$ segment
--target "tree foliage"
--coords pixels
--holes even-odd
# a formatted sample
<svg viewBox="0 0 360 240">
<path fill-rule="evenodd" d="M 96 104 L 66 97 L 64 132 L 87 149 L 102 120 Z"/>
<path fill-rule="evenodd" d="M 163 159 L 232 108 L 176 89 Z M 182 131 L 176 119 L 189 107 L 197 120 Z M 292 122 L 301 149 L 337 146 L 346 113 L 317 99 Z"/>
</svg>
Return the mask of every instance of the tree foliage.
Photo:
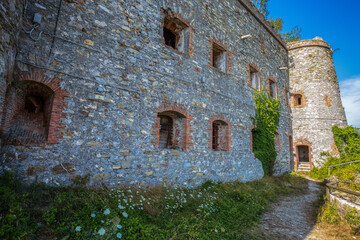
<svg viewBox="0 0 360 240">
<path fill-rule="evenodd" d="M 253 150 L 255 157 L 259 159 L 262 163 L 264 172 L 267 175 L 272 175 L 273 171 L 273 168 L 277 154 L 275 147 L 275 133 L 278 127 L 280 116 L 280 112 L 281 108 L 280 101 L 274 98 L 268 96 L 268 94 L 258 91 L 254 93 L 255 107 L 255 116 L 251 117 L 253 121 L 255 127 L 252 131 L 253 141 Z"/>
<path fill-rule="evenodd" d="M 252 0 L 254 4 L 265 17 L 271 25 L 281 36 L 286 42 L 290 42 L 297 41 L 301 40 L 301 36 L 302 28 L 297 25 L 293 27 L 291 31 L 282 33 L 283 29 L 284 22 L 280 17 L 273 20 L 268 9 L 268 4 L 270 0 Z"/>
</svg>

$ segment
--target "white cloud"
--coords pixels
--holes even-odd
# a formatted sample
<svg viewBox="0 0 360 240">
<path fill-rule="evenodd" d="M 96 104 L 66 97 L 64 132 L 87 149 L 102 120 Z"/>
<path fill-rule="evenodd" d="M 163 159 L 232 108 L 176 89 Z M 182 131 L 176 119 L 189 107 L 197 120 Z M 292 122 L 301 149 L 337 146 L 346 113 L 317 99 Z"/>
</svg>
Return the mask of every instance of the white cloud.
<svg viewBox="0 0 360 240">
<path fill-rule="evenodd" d="M 339 82 L 340 84 L 340 88 L 343 106 L 344 106 L 348 122 L 348 124 L 356 127 L 360 127 L 360 77 L 352 77 L 354 78 L 347 79 Z"/>
</svg>

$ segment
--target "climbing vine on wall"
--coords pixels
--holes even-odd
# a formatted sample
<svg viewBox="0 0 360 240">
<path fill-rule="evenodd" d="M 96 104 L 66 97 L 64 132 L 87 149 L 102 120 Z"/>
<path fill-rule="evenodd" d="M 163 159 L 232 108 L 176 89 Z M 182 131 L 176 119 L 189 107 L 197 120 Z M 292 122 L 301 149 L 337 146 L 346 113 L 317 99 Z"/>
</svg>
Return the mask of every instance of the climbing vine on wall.
<svg viewBox="0 0 360 240">
<path fill-rule="evenodd" d="M 255 127 L 252 131 L 253 141 L 253 150 L 255 157 L 259 159 L 262 163 L 263 168 L 265 175 L 272 175 L 273 171 L 273 168 L 277 154 L 275 147 L 275 133 L 278 127 L 280 116 L 280 112 L 281 108 L 280 101 L 276 99 L 269 96 L 263 92 L 257 91 L 254 93 L 255 107 L 255 116 L 252 116 L 251 118 Z"/>
</svg>

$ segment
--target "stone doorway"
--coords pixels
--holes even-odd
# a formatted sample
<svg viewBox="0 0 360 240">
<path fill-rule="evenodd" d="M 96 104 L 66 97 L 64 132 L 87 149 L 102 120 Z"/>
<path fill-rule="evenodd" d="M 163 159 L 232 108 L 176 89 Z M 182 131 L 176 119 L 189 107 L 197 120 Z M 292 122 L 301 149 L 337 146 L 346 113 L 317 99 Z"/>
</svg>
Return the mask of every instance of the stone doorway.
<svg viewBox="0 0 360 240">
<path fill-rule="evenodd" d="M 299 163 L 304 162 L 304 163 L 308 163 L 310 162 L 309 159 L 309 147 L 307 146 L 297 146 L 298 159 Z"/>
</svg>

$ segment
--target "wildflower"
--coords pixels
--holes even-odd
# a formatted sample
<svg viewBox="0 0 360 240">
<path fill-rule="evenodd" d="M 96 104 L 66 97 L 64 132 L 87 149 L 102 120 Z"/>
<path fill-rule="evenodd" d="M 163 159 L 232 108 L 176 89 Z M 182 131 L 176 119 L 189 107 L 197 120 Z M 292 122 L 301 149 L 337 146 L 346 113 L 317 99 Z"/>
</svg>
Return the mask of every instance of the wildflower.
<svg viewBox="0 0 360 240">
<path fill-rule="evenodd" d="M 75 231 L 80 232 L 81 230 L 81 226 L 77 226 L 75 230 Z"/>
<path fill-rule="evenodd" d="M 92 212 L 91 217 L 95 217 L 97 215 L 93 213 Z"/>
<path fill-rule="evenodd" d="M 119 224 L 118 223 L 117 228 L 121 229 L 122 227 L 123 226 Z"/>
<path fill-rule="evenodd" d="M 110 214 L 110 210 L 108 209 L 107 208 L 104 212 L 105 216 L 106 215 Z"/>
<path fill-rule="evenodd" d="M 99 235 L 104 235 L 106 231 L 104 230 L 106 229 L 102 228 L 98 231 Z"/>
<path fill-rule="evenodd" d="M 104 220 L 101 220 L 101 223 L 104 223 Z"/>
<path fill-rule="evenodd" d="M 118 233 L 117 234 L 117 238 L 122 238 L 122 234 L 120 232 Z"/>
<path fill-rule="evenodd" d="M 128 214 L 125 212 L 124 212 L 121 214 L 125 217 L 128 217 Z"/>
</svg>

